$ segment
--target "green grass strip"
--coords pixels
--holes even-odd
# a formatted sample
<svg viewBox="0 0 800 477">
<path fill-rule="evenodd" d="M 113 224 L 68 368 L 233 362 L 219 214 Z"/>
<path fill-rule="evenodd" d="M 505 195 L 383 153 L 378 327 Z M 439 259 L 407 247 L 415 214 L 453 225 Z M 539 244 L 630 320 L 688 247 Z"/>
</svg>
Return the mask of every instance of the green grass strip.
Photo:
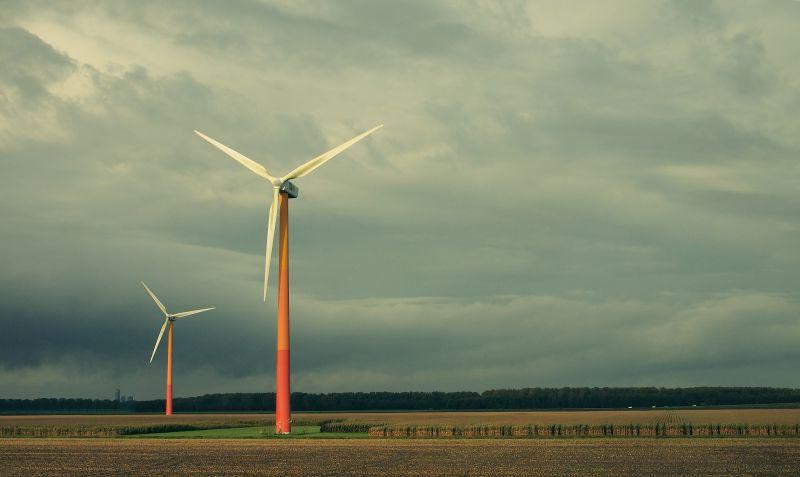
<svg viewBox="0 0 800 477">
<path fill-rule="evenodd" d="M 211 429 L 154 433 L 125 436 L 129 438 L 149 438 L 172 439 L 179 438 L 202 439 L 302 439 L 308 438 L 313 439 L 348 439 L 369 438 L 367 433 L 320 432 L 320 426 L 294 426 L 290 435 L 279 435 L 274 433 L 274 427 L 246 427 Z"/>
</svg>

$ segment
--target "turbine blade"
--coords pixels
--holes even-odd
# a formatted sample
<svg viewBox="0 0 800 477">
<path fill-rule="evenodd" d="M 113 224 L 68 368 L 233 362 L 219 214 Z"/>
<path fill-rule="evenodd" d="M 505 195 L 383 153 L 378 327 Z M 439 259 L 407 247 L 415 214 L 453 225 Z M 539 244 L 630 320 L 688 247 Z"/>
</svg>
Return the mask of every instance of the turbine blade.
<svg viewBox="0 0 800 477">
<path fill-rule="evenodd" d="M 211 308 L 207 308 L 194 310 L 183 312 L 172 314 L 176 318 L 180 318 L 185 317 L 199 313 L 207 311 L 213 310 L 216 308 L 214 307 L 209 307 Z"/>
<path fill-rule="evenodd" d="M 167 318 L 162 326 L 156 341 L 152 354 L 151 353 L 150 363 L 152 363 L 154 356 L 162 338 L 166 328 L 169 321 L 169 318 Z"/>
<path fill-rule="evenodd" d="M 265 259 L 264 285 L 263 292 L 263 299 L 266 303 L 267 292 L 270 270 L 271 260 L 274 238 L 276 221 L 279 204 L 279 195 L 280 193 L 278 188 L 274 188 L 273 201 L 269 211 L 267 237 Z"/>
<path fill-rule="evenodd" d="M 194 132 L 210 144 L 216 147 L 247 168 L 256 174 L 269 180 L 275 179 L 269 173 L 265 167 L 240 153 L 224 145 L 196 130 Z"/>
<path fill-rule="evenodd" d="M 144 282 L 141 282 L 141 283 L 152 298 L 155 302 L 159 309 L 163 312 L 165 316 L 168 315 L 168 314 L 165 307 L 152 291 L 150 290 Z"/>
<path fill-rule="evenodd" d="M 381 124 L 328 151 L 306 163 L 296 168 L 280 179 L 284 181 L 302 177 L 306 175 L 322 165 L 329 160 L 373 132 L 384 126 Z"/>
</svg>

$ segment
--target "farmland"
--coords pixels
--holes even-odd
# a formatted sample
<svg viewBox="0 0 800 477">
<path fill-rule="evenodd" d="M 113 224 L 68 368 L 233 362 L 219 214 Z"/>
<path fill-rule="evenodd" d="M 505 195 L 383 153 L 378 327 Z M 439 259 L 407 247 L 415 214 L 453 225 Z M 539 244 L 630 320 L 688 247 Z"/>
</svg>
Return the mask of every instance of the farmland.
<svg viewBox="0 0 800 477">
<path fill-rule="evenodd" d="M 497 475 L 503 476 L 568 474 L 585 476 L 604 475 L 689 475 L 795 475 L 800 463 L 800 439 L 717 439 L 701 440 L 673 439 L 655 440 L 614 438 L 583 440 L 215 440 L 85 439 L 5 439 L 0 448 L 0 475 L 15 476 L 60 475 L 156 475 L 165 474 L 220 475 L 273 475 L 290 476 L 313 475 L 429 475 L 438 476 Z"/>
<path fill-rule="evenodd" d="M 684 423 L 702 430 L 702 424 L 737 426 L 747 423 L 772 424 L 774 428 L 795 426 L 800 422 L 800 409 L 649 409 L 645 410 L 514 412 L 313 413 L 296 413 L 294 435 L 275 438 L 271 433 L 272 414 L 179 414 L 169 417 L 161 415 L 54 415 L 0 416 L 0 430 L 19 428 L 49 430 L 99 429 L 92 439 L 56 438 L 0 438 L 0 475 L 23 476 L 63 474 L 96 475 L 148 475 L 170 473 L 201 475 L 398 475 L 550 475 L 554 474 L 597 475 L 688 475 L 795 475 L 800 463 L 800 438 L 764 437 L 752 432 L 747 438 L 714 438 L 715 434 L 691 434 L 707 438 L 667 438 L 639 437 L 644 433 L 617 438 L 618 426 L 674 427 Z M 593 429 L 613 423 L 614 432 L 603 437 L 589 433 L 579 439 L 560 430 L 583 425 Z M 486 437 L 517 437 L 517 431 L 548 428 L 559 429 L 558 438 L 530 438 L 540 436 L 531 434 L 515 439 Z M 458 434 L 432 439 L 421 429 L 461 429 Z M 385 429 L 415 429 L 401 438 L 387 431 L 380 435 L 374 432 L 381 423 Z M 468 435 L 469 428 L 485 430 L 512 429 L 512 434 L 497 435 L 491 432 Z M 123 430 L 121 434 L 102 433 Z"/>
<path fill-rule="evenodd" d="M 321 421 L 340 420 L 363 423 L 411 425 L 554 424 L 653 424 L 657 423 L 728 424 L 748 423 L 759 424 L 800 424 L 800 408 L 780 409 L 699 409 L 671 409 L 575 411 L 479 412 L 431 412 L 297 413 L 293 415 L 295 421 L 316 423 Z M 0 415 L 0 427 L 38 425 L 46 426 L 65 425 L 154 425 L 166 423 L 258 423 L 265 424 L 273 421 L 273 414 L 229 413 L 225 414 L 178 414 L 168 417 L 158 414 L 65 415 Z"/>
<path fill-rule="evenodd" d="M 290 435 L 275 435 L 273 425 L 268 426 L 210 429 L 170 432 L 144 434 L 129 436 L 137 438 L 168 438 L 172 439 L 179 438 L 208 439 L 308 439 L 342 439 L 369 438 L 368 432 L 331 432 L 321 431 L 320 426 L 294 426 Z"/>
<path fill-rule="evenodd" d="M 301 413 L 294 416 L 295 429 L 316 428 L 313 438 L 320 438 L 320 430 L 329 437 L 358 437 L 389 438 L 468 438 L 499 437 L 510 438 L 564 437 L 797 437 L 800 433 L 800 408 L 788 409 L 667 409 L 555 412 L 440 412 L 382 413 Z M 272 414 L 182 414 L 173 416 L 132 414 L 128 415 L 40 415 L 0 416 L 0 437 L 8 438 L 19 437 L 93 437 L 152 436 L 165 433 L 170 437 L 219 438 L 245 436 L 249 438 L 269 437 L 273 421 Z"/>
</svg>

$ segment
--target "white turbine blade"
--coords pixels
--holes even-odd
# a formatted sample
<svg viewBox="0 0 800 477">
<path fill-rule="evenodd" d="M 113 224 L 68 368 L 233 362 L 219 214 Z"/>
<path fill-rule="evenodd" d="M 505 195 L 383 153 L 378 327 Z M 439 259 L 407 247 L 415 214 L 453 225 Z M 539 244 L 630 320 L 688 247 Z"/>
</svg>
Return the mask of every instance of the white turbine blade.
<svg viewBox="0 0 800 477">
<path fill-rule="evenodd" d="M 269 180 L 274 179 L 269 173 L 265 167 L 240 153 L 224 145 L 196 130 L 194 132 L 206 141 L 221 150 L 235 160 L 256 174 Z"/>
<path fill-rule="evenodd" d="M 207 308 L 194 310 L 183 312 L 172 314 L 176 318 L 180 318 L 185 317 L 199 313 L 207 311 L 213 310 L 216 308 L 214 307 L 209 307 L 211 308 Z"/>
<path fill-rule="evenodd" d="M 169 321 L 169 318 L 167 318 L 162 326 L 159 334 L 156 341 L 152 354 L 151 353 L 150 363 L 152 363 L 154 356 L 162 338 L 166 328 Z"/>
<path fill-rule="evenodd" d="M 332 149 L 304 164 L 296 168 L 280 179 L 284 181 L 302 177 L 316 169 L 335 156 L 359 141 L 368 135 L 381 128 L 383 125 L 381 124 Z"/>
<path fill-rule="evenodd" d="M 152 291 L 150 290 L 144 282 L 141 282 L 145 289 L 155 302 L 159 309 L 163 312 L 165 316 L 168 315 L 168 314 L 165 307 Z"/>
<path fill-rule="evenodd" d="M 273 201 L 269 211 L 267 237 L 265 259 L 264 285 L 263 292 L 263 299 L 265 303 L 266 301 L 268 284 L 271 260 L 274 238 L 276 221 L 279 204 L 279 195 L 280 193 L 278 188 L 274 188 Z"/>
</svg>

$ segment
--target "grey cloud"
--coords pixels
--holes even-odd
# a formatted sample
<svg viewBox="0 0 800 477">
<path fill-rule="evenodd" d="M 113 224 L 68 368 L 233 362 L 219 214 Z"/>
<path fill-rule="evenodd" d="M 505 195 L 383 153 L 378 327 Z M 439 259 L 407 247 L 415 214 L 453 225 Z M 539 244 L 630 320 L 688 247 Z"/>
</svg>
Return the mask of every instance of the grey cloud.
<svg viewBox="0 0 800 477">
<path fill-rule="evenodd" d="M 46 94 L 45 87 L 48 83 L 62 79 L 73 71 L 75 66 L 68 58 L 62 55 L 33 35 L 21 28 L 15 27 L 0 28 L 0 42 L 7 45 L 14 45 L 14 49 L 8 48 L 3 49 L 0 62 L 3 66 L 0 75 L 0 79 L 6 88 L 11 88 L 25 101 L 35 101 Z"/>
<path fill-rule="evenodd" d="M 773 71 L 767 66 L 766 51 L 763 45 L 753 34 L 742 32 L 735 35 L 727 41 L 724 48 L 728 53 L 725 64 L 721 69 L 723 76 L 731 82 L 737 92 L 744 96 L 753 97 L 758 97 L 769 91 L 775 81 Z"/>
<path fill-rule="evenodd" d="M 717 1 L 711 0 L 667 0 L 662 8 L 664 12 L 671 16 L 676 25 L 681 25 L 688 29 L 695 29 L 703 31 L 718 31 L 726 25 L 725 16 Z"/>
</svg>

